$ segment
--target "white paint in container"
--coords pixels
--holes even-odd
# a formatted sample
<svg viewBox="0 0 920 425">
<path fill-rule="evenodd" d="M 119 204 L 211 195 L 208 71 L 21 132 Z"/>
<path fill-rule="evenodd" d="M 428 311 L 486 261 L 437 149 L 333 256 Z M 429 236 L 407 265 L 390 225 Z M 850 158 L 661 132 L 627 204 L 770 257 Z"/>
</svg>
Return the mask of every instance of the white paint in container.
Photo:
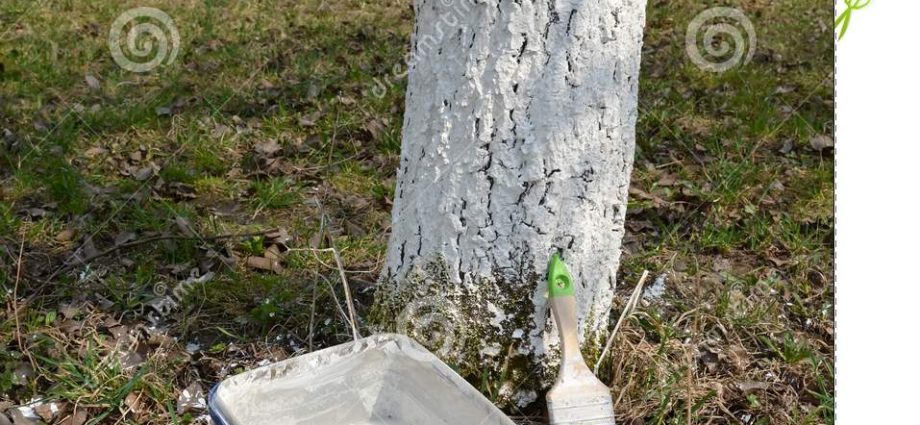
<svg viewBox="0 0 920 425">
<path fill-rule="evenodd" d="M 394 334 L 379 334 L 256 369 L 231 377 L 218 385 L 212 392 L 209 405 L 213 420 L 220 425 L 292 425 L 296 424 L 331 425 L 514 425 L 512 421 L 475 389 L 433 354 L 407 337 Z"/>
</svg>

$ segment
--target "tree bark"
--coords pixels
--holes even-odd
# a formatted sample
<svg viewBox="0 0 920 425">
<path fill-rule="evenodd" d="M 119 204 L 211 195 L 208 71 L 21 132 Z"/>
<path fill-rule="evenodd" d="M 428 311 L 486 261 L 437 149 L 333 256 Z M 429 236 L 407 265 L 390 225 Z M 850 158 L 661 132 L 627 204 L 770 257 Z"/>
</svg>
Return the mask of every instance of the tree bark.
<svg viewBox="0 0 920 425">
<path fill-rule="evenodd" d="M 408 75 L 402 149 L 385 270 L 379 286 L 375 317 L 382 323 L 394 318 L 400 326 L 414 327 L 415 336 L 425 342 L 427 333 L 441 332 L 437 353 L 464 371 L 505 370 L 509 355 L 526 358 L 522 374 L 551 358 L 558 342 L 549 320 L 544 273 L 551 254 L 561 252 L 576 282 L 580 336 L 592 341 L 606 329 L 614 292 L 634 150 L 639 67 L 646 0 L 510 0 L 506 1 L 416 0 L 415 9 L 417 20 L 408 61 Z M 423 307 L 440 313 L 420 313 Z"/>
</svg>

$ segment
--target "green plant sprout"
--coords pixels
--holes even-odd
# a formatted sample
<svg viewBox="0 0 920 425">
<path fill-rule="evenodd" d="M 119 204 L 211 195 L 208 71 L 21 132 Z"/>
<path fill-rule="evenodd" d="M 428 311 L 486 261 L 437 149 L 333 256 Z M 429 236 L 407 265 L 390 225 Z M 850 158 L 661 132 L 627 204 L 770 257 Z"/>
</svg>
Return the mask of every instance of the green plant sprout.
<svg viewBox="0 0 920 425">
<path fill-rule="evenodd" d="M 839 28 L 840 34 L 839 32 L 838 40 L 842 39 L 848 29 L 853 11 L 859 10 L 864 8 L 870 4 L 872 0 L 844 0 L 847 7 L 835 20 L 835 28 Z"/>
</svg>

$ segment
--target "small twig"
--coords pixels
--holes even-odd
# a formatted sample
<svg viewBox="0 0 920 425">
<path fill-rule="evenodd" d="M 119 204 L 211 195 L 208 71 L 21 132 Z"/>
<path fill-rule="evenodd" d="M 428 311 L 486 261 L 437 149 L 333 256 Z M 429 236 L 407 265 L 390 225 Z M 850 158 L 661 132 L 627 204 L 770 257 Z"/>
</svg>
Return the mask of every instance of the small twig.
<svg viewBox="0 0 920 425">
<path fill-rule="evenodd" d="M 178 235 L 160 235 L 156 236 L 116 245 L 106 250 L 81 260 L 80 262 L 65 265 L 63 271 L 68 271 L 72 269 L 89 263 L 103 257 L 110 255 L 123 249 L 131 248 L 165 240 L 193 240 L 208 241 L 212 242 L 218 240 L 263 236 L 277 229 L 270 229 L 257 232 L 230 234 L 226 234 L 203 237 L 194 237 Z"/>
<path fill-rule="evenodd" d="M 29 360 L 33 370 L 38 370 L 37 365 L 28 348 L 23 342 L 22 337 L 21 324 L 19 318 L 19 311 L 18 291 L 21 278 L 23 253 L 25 240 L 23 239 L 21 242 L 18 255 L 16 272 L 13 291 L 11 300 L 16 331 L 16 339 L 20 350 Z"/>
<path fill-rule="evenodd" d="M 315 258 L 319 263 L 328 268 L 333 268 L 321 260 L 317 254 L 320 252 L 332 252 L 334 257 L 337 269 L 342 283 L 349 315 L 345 318 L 351 328 L 353 339 L 357 341 L 361 336 L 357 326 L 357 317 L 351 292 L 342 260 L 334 241 L 331 235 L 326 234 L 330 248 L 304 248 L 298 249 L 312 252 Z M 322 236 L 325 229 L 325 224 L 327 220 L 327 215 L 323 213 L 320 218 L 321 234 Z"/>
<path fill-rule="evenodd" d="M 173 234 L 159 235 L 117 245 L 98 253 L 71 264 L 66 264 L 57 269 L 34 290 L 32 295 L 25 300 L 25 304 L 29 304 L 36 297 L 57 277 L 78 267 L 90 264 L 94 261 L 125 249 L 141 246 L 156 242 L 168 240 L 196 240 L 213 242 L 218 240 L 262 236 L 277 230 L 275 229 L 270 229 L 257 232 L 228 234 L 202 237 L 193 237 Z"/>
<path fill-rule="evenodd" d="M 354 329 L 355 327 L 344 310 L 342 308 L 337 296 L 335 292 L 335 288 L 331 281 L 323 275 L 319 273 L 314 272 L 314 274 L 322 279 L 326 282 L 329 287 L 334 302 L 339 312 L 342 316 L 344 321 L 351 327 Z"/>
<path fill-rule="evenodd" d="M 338 270 L 344 289 L 347 305 L 351 319 L 350 321 L 352 329 L 353 337 L 356 341 L 361 337 L 356 325 L 356 314 L 354 304 L 351 293 L 350 287 L 347 280 L 343 264 L 341 258 L 332 238 L 329 239 L 332 246 L 333 253 Z"/>
<path fill-rule="evenodd" d="M 313 353 L 314 347 L 314 326 L 315 320 L 316 306 L 317 290 L 318 282 L 314 281 L 312 286 L 311 309 L 309 327 L 309 351 Z M 322 235 L 325 230 L 325 222 L 321 217 L 320 224 L 319 234 Z M 318 257 L 314 251 L 313 253 L 314 257 L 316 257 L 319 262 Z"/>
<path fill-rule="evenodd" d="M 595 365 L 594 372 L 597 374 L 602 363 L 612 347 L 616 335 L 619 329 L 635 307 L 641 295 L 644 284 L 649 274 L 648 270 L 644 270 L 633 292 L 627 302 L 614 328 L 609 335 L 604 349 Z"/>
<path fill-rule="evenodd" d="M 316 305 L 317 289 L 318 283 L 313 281 L 312 289 L 311 306 L 311 310 L 309 322 L 309 350 L 311 353 L 314 349 L 313 343 L 314 337 L 314 325 Z"/>
<path fill-rule="evenodd" d="M 692 411 L 694 403 L 693 402 L 693 375 L 692 370 L 686 374 L 686 380 L 687 390 L 686 396 L 687 398 L 686 403 L 687 425 L 693 425 L 693 418 Z M 687 365 L 693 364 L 693 360 L 690 354 L 689 350 L 684 350 L 685 356 L 685 360 Z"/>
</svg>

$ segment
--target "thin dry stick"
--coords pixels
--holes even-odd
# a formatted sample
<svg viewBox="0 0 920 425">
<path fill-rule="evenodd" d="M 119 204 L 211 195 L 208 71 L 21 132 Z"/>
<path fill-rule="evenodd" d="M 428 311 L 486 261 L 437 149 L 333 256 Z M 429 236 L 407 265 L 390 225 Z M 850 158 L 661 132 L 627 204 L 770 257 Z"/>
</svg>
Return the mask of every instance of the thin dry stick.
<svg viewBox="0 0 920 425">
<path fill-rule="evenodd" d="M 260 236 L 273 232 L 278 229 L 270 229 L 261 231 L 248 233 L 224 234 L 212 236 L 200 237 L 194 237 L 175 235 L 170 234 L 164 235 L 159 235 L 117 245 L 75 263 L 67 264 L 62 266 L 55 271 L 38 286 L 30 297 L 25 300 L 24 304 L 27 305 L 33 301 L 52 281 L 52 280 L 60 275 L 76 268 L 82 265 L 86 265 L 98 259 L 112 254 L 121 250 L 166 240 L 194 240 L 207 241 L 211 242 L 226 239 L 240 238 Z"/>
<path fill-rule="evenodd" d="M 314 347 L 314 328 L 316 308 L 317 289 L 318 283 L 314 281 L 312 286 L 311 309 L 309 327 L 309 351 L 313 353 Z M 324 228 L 325 224 L 323 219 L 321 219 L 319 232 L 321 236 L 325 230 Z M 315 258 L 319 261 L 318 257 L 314 251 L 313 254 Z"/>
<path fill-rule="evenodd" d="M 338 251 L 335 246 L 334 242 L 330 237 L 330 243 L 332 246 L 332 250 L 343 286 L 350 317 L 352 317 L 350 321 L 354 340 L 360 339 L 360 334 L 356 326 L 356 314 L 350 288 L 345 273 L 342 261 Z"/>
<path fill-rule="evenodd" d="M 311 309 L 309 325 L 309 351 L 312 352 L 314 348 L 313 342 L 314 338 L 314 324 L 316 304 L 317 290 L 317 282 L 314 281 L 312 287 Z"/>
<path fill-rule="evenodd" d="M 313 343 L 314 341 L 314 323 L 316 311 L 316 306 L 317 290 L 318 282 L 314 281 L 312 286 L 313 286 L 311 301 L 311 308 L 309 328 L 309 351 L 313 353 L 314 347 Z M 320 222 L 319 234 L 322 235 L 325 230 L 325 222 L 321 217 Z M 315 252 L 313 252 L 314 257 L 318 258 Z"/>
<path fill-rule="evenodd" d="M 686 411 L 687 425 L 693 425 L 692 406 L 694 405 L 693 400 L 693 375 L 692 368 L 688 368 L 686 383 L 687 387 L 687 392 Z M 692 357 L 689 351 L 685 350 L 685 357 L 687 364 L 692 364 Z"/>
<path fill-rule="evenodd" d="M 342 261 L 332 236 L 327 233 L 327 241 L 331 247 L 324 249 L 312 249 L 315 259 L 325 266 L 327 265 L 318 258 L 317 252 L 327 251 L 332 250 L 336 264 L 343 286 L 350 318 L 346 317 L 346 321 L 348 321 L 352 329 L 353 339 L 357 341 L 361 337 L 357 327 L 357 319 L 352 296 Z M 323 213 L 320 221 L 321 231 L 325 228 L 325 224 L 327 220 L 327 215 Z"/>
<path fill-rule="evenodd" d="M 165 235 L 159 235 L 117 245 L 99 253 L 88 257 L 78 262 L 67 265 L 57 272 L 52 277 L 69 270 L 91 262 L 99 258 L 107 256 L 115 252 L 125 249 L 148 244 L 155 242 L 169 240 L 187 240 L 214 241 L 225 239 L 230 239 L 261 236 L 272 232 L 278 229 L 270 229 L 261 231 L 246 233 L 223 234 L 214 236 L 196 237 L 169 234 Z"/>
<path fill-rule="evenodd" d="M 329 280 L 328 278 L 318 273 L 314 274 L 319 277 L 325 281 L 329 287 L 334 302 L 339 312 L 342 316 L 344 321 L 350 325 L 354 329 L 354 325 L 349 318 L 349 317 L 342 308 L 337 296 L 335 292 L 335 288 Z"/>
<path fill-rule="evenodd" d="M 359 339 L 355 322 L 355 316 L 346 314 L 339 302 L 333 286 L 326 277 L 318 273 L 314 272 L 314 274 L 324 279 L 329 286 L 334 301 L 344 320 L 352 329 L 352 335 L 355 340 Z M 327 265 L 319 258 L 318 253 L 321 252 L 330 252 L 337 253 L 333 248 L 300 248 L 295 250 L 298 251 L 304 251 L 311 252 L 316 260 L 320 263 L 329 268 L 332 268 Z M 354 310 L 351 300 L 350 291 L 346 281 L 343 280 L 345 289 L 347 302 L 350 310 L 353 314 Z M 344 273 L 343 269 L 340 268 L 340 272 Z M 341 264 L 338 260 L 336 264 Z M 295 249 L 289 250 L 294 252 Z M 311 339 L 312 337 L 312 330 L 311 332 Z"/>
<path fill-rule="evenodd" d="M 634 290 L 626 304 L 614 328 L 609 335 L 604 349 L 596 364 L 595 363 L 594 373 L 597 374 L 601 365 L 608 354 L 611 348 L 616 335 L 619 329 L 625 320 L 631 313 L 638 302 L 645 282 L 649 274 L 648 270 L 644 270 Z"/>
<path fill-rule="evenodd" d="M 21 242 L 18 256 L 16 273 L 15 278 L 11 302 L 12 303 L 14 320 L 15 322 L 17 343 L 21 351 L 29 360 L 33 370 L 38 370 L 37 365 L 28 348 L 23 342 L 22 337 L 21 324 L 19 318 L 19 313 L 18 290 L 21 278 L 22 264 L 22 260 L 24 249 L 24 238 Z"/>
</svg>

